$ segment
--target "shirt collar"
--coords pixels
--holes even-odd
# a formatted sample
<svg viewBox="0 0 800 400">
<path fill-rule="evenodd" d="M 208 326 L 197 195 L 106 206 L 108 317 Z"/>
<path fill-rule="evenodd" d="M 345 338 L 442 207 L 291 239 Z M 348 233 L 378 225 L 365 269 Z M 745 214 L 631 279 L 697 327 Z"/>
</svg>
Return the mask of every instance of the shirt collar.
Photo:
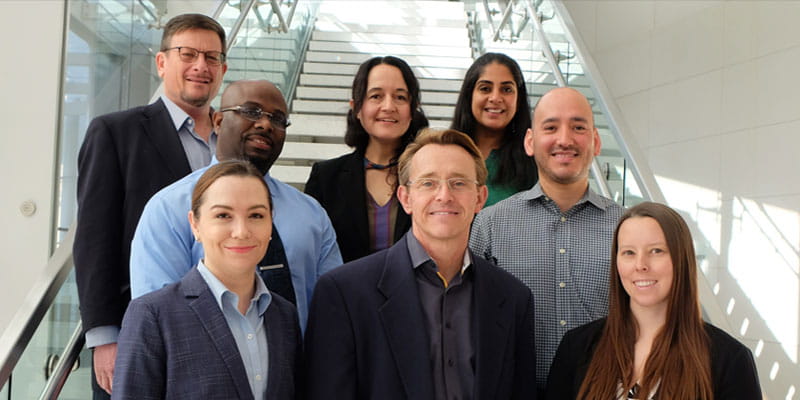
<svg viewBox="0 0 800 400">
<path fill-rule="evenodd" d="M 429 260 L 433 261 L 431 257 L 427 253 L 424 248 L 414 235 L 412 231 L 409 231 L 406 236 L 407 246 L 411 259 L 413 268 L 415 269 L 422 265 Z M 471 264 L 471 258 L 468 250 L 465 250 L 462 265 L 461 272 L 462 276 Z"/>
<path fill-rule="evenodd" d="M 175 127 L 176 131 L 179 131 L 187 120 L 188 119 L 195 123 L 188 114 L 166 96 L 162 94 L 160 97 L 162 101 L 165 105 L 167 109 L 173 123 Z"/>
<path fill-rule="evenodd" d="M 215 153 L 212 157 L 210 162 L 206 170 L 210 167 L 214 165 L 219 163 L 220 162 L 217 158 Z M 269 184 L 272 179 L 270 175 L 268 170 L 267 172 L 264 176 L 265 181 Z M 272 188 L 270 185 L 270 190 L 272 190 Z"/>
<path fill-rule="evenodd" d="M 198 263 L 197 269 L 205 281 L 216 301 L 222 310 L 224 311 L 223 302 L 226 297 L 230 298 L 233 302 L 232 306 L 236 308 L 238 297 L 235 293 L 231 292 L 204 264 L 202 258 Z M 271 296 L 262 279 L 254 272 L 256 288 L 251 302 L 255 299 L 257 312 L 259 316 L 263 315 L 271 301 Z"/>
<path fill-rule="evenodd" d="M 593 191 L 589 185 L 582 198 L 572 207 L 574 207 L 583 203 L 588 202 L 599 209 L 604 210 L 608 207 L 609 202 L 605 201 L 605 198 Z M 522 194 L 522 200 L 534 200 L 540 198 L 548 198 L 543 191 L 539 182 L 537 182 L 532 188 Z"/>
</svg>

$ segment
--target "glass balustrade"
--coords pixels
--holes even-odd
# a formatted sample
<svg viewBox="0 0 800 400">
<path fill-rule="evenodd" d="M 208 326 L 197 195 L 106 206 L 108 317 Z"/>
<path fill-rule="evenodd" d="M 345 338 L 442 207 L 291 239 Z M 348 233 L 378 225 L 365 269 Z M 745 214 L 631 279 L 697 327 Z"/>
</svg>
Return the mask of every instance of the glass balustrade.
<svg viewBox="0 0 800 400">
<path fill-rule="evenodd" d="M 497 1 L 467 0 L 465 8 L 472 14 L 473 35 L 478 42 L 478 52 L 501 52 L 509 55 L 519 63 L 526 81 L 532 107 L 545 92 L 558 86 L 557 78 L 543 51 L 546 42 L 552 50 L 566 84 L 586 95 L 592 105 L 595 115 L 595 123 L 601 137 L 602 151 L 596 159 L 600 172 L 608 187 L 610 197 L 618 203 L 628 207 L 644 200 L 642 193 L 621 151 L 612 125 L 608 123 L 608 118 L 590 79 L 585 75 L 583 67 L 564 31 L 563 26 L 550 1 L 537 1 L 537 12 L 543 16 L 542 25 L 547 41 L 543 41 L 535 32 L 531 15 L 525 1 Z M 591 179 L 593 190 L 599 191 L 597 180 Z M 510 12 L 506 13 L 509 3 L 513 5 Z"/>
<path fill-rule="evenodd" d="M 58 187 L 59 207 L 55 224 L 56 242 L 62 242 L 76 214 L 77 155 L 88 124 L 95 116 L 148 103 L 159 89 L 160 82 L 154 62 L 154 57 L 159 48 L 163 24 L 173 15 L 185 12 L 211 13 L 218 9 L 220 1 L 200 1 L 192 3 L 192 7 L 204 9 L 187 9 L 186 4 L 177 0 L 170 2 L 143 0 L 77 0 L 69 2 L 69 20 L 62 92 L 62 124 L 60 134 Z M 237 36 L 229 48 L 229 70 L 224 84 L 240 79 L 267 79 L 273 81 L 288 98 L 292 95 L 308 37 L 312 28 L 318 2 L 299 4 L 280 0 L 274 10 L 269 3 L 255 2 L 238 31 L 231 33 L 248 1 L 226 1 L 217 18 L 230 36 Z M 19 399 L 32 399 L 40 396 L 52 370 L 80 321 L 77 292 L 72 265 L 66 265 L 64 270 L 70 272 L 19 359 L 7 383 L 0 391 L 0 398 Z M 60 394 L 61 399 L 90 399 L 91 353 L 84 349 Z M 71 248 L 72 242 L 62 244 Z"/>
</svg>

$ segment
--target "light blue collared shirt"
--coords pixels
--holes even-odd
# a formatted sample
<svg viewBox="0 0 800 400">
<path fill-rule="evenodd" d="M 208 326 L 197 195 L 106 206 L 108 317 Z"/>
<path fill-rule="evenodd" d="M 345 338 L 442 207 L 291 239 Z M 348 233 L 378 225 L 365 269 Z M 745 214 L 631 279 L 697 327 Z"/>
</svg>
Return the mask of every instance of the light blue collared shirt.
<svg viewBox="0 0 800 400">
<path fill-rule="evenodd" d="M 204 256 L 202 245 L 194 240 L 187 216 L 191 206 L 191 195 L 195 184 L 208 167 L 192 173 L 161 190 L 149 200 L 142 214 L 131 245 L 130 275 L 132 298 L 138 297 L 181 279 Z M 273 222 L 280 234 L 285 250 L 296 298 L 296 303 L 301 329 L 305 329 L 309 303 L 317 280 L 324 273 L 342 264 L 342 258 L 336 242 L 336 236 L 328 215 L 316 200 L 292 187 L 273 178 L 266 174 L 264 178 L 270 190 L 274 209 Z M 212 158 L 211 166 L 219 162 Z"/>
<path fill-rule="evenodd" d="M 217 134 L 212 131 L 207 142 L 195 131 L 195 121 L 182 109 L 163 94 L 160 97 L 164 103 L 168 111 L 177 132 L 190 165 L 192 172 L 208 165 L 214 155 L 217 141 Z"/>
<path fill-rule="evenodd" d="M 238 296 L 232 292 L 204 265 L 203 260 L 199 260 L 197 270 L 205 281 L 218 304 L 232 333 L 244 365 L 248 380 L 255 399 L 264 399 L 267 390 L 268 356 L 268 346 L 266 330 L 263 316 L 271 302 L 271 296 L 262 280 L 254 272 L 255 291 L 245 314 L 241 314 L 238 309 Z"/>
</svg>

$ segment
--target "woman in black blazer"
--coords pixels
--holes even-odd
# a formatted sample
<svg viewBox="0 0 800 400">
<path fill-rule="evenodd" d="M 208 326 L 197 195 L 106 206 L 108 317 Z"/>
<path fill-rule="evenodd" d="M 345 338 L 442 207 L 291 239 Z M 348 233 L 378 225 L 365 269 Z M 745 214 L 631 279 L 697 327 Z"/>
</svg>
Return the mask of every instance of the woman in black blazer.
<svg viewBox="0 0 800 400">
<path fill-rule="evenodd" d="M 749 349 L 725 332 L 702 320 L 697 291 L 695 254 L 689 229 L 679 214 L 665 205 L 645 202 L 631 208 L 622 216 L 614 234 L 610 276 L 608 317 L 568 331 L 559 346 L 548 377 L 546 399 L 625 399 L 694 400 L 699 399 L 752 400 L 762 398 L 759 381 L 753 357 Z"/>
<path fill-rule="evenodd" d="M 354 77 L 344 143 L 354 148 L 354 152 L 334 159 L 315 163 L 305 187 L 305 192 L 318 200 L 328 213 L 337 235 L 337 240 L 344 262 L 350 261 L 389 247 L 403 236 L 411 225 L 410 217 L 404 212 L 396 197 L 397 181 L 397 160 L 405 148 L 414 138 L 419 130 L 428 126 L 428 121 L 420 107 L 420 92 L 418 80 L 406 62 L 394 56 L 373 57 L 362 64 Z"/>
</svg>

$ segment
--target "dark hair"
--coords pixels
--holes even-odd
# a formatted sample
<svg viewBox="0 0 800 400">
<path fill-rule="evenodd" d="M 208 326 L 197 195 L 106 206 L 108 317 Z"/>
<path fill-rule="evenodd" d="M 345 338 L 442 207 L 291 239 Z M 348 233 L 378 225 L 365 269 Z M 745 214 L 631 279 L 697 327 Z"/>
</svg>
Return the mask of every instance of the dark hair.
<svg viewBox="0 0 800 400">
<path fill-rule="evenodd" d="M 465 133 L 477 143 L 476 133 L 477 121 L 472 112 L 472 103 L 474 89 L 479 78 L 489 64 L 496 63 L 506 66 L 513 76 L 517 89 L 517 96 L 516 113 L 506 128 L 500 146 L 497 150 L 499 154 L 499 165 L 496 175 L 490 182 L 505 185 L 509 185 L 518 190 L 529 189 L 537 180 L 538 176 L 535 161 L 525 153 L 523 142 L 527 129 L 531 128 L 531 110 L 525 81 L 519 65 L 515 60 L 502 53 L 486 53 L 475 60 L 466 72 L 455 107 L 451 128 Z"/>
<path fill-rule="evenodd" d="M 394 159 L 397 159 L 409 143 L 413 141 L 418 131 L 428 126 L 428 120 L 420 106 L 420 89 L 418 81 L 408 64 L 402 59 L 392 56 L 385 56 L 381 57 L 374 57 L 361 64 L 353 80 L 351 97 L 353 101 L 353 107 L 347 112 L 347 126 L 345 136 L 345 143 L 349 146 L 355 148 L 358 153 L 364 153 L 369 142 L 369 136 L 356 116 L 361 109 L 365 99 L 368 83 L 368 75 L 372 68 L 381 64 L 389 65 L 399 69 L 407 86 L 410 99 L 411 119 L 409 127 L 400 139 L 400 143 L 396 151 Z"/>
<path fill-rule="evenodd" d="M 225 31 L 219 23 L 212 18 L 202 14 L 189 13 L 176 16 L 170 19 L 164 27 L 161 43 L 161 51 L 164 51 L 171 47 L 171 40 L 174 35 L 187 30 L 195 29 L 206 30 L 214 32 L 218 35 L 221 43 L 221 51 L 226 54 L 226 35 Z"/>
<path fill-rule="evenodd" d="M 270 191 L 264 179 L 263 175 L 254 165 L 247 161 L 241 160 L 227 160 L 211 166 L 203 173 L 195 185 L 192 193 L 191 204 L 191 209 L 197 219 L 200 215 L 200 208 L 204 200 L 203 196 L 210 186 L 220 178 L 228 176 L 249 177 L 256 178 L 265 188 L 267 195 L 268 204 L 271 212 L 273 211 L 273 205 Z"/>
<path fill-rule="evenodd" d="M 677 212 L 660 203 L 643 202 L 626 211 L 620 219 L 615 230 L 612 244 L 609 295 L 609 311 L 608 318 L 578 395 L 578 399 L 604 399 L 615 398 L 619 381 L 627 388 L 633 387 L 633 357 L 638 328 L 630 310 L 630 297 L 622 285 L 617 267 L 617 254 L 619 247 L 619 233 L 621 225 L 630 218 L 645 217 L 654 218 L 663 232 L 673 267 L 673 279 L 669 294 L 665 324 L 653 343 L 640 380 L 640 393 L 648 394 L 660 380 L 657 398 L 684 400 L 713 399 L 711 376 L 709 339 L 705 331 L 699 302 L 697 284 L 697 267 L 691 234 L 684 220 Z"/>
<path fill-rule="evenodd" d="M 476 179 L 480 187 L 485 184 L 488 173 L 480 151 L 472 140 L 464 133 L 451 129 L 434 129 L 428 128 L 421 131 L 412 143 L 408 145 L 400 157 L 398 164 L 400 185 L 406 185 L 410 178 L 410 168 L 411 162 L 415 154 L 423 147 L 430 144 L 449 145 L 457 145 L 464 149 L 471 157 L 475 163 L 476 173 Z"/>
</svg>

